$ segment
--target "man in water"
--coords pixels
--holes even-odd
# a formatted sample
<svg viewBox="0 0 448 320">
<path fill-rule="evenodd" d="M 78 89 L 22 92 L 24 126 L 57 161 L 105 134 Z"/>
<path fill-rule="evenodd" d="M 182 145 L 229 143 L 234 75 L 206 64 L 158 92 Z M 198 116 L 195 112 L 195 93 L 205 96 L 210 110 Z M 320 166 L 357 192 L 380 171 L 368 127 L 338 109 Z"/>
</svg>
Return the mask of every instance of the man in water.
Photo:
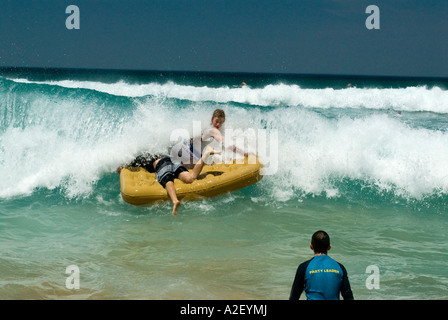
<svg viewBox="0 0 448 320">
<path fill-rule="evenodd" d="M 331 258 L 327 255 L 327 251 L 331 249 L 330 238 L 328 234 L 324 231 L 320 230 L 315 232 L 312 237 L 310 247 L 314 252 L 314 258 L 300 264 L 297 270 L 290 295 L 290 300 L 298 300 L 305 289 L 307 300 L 339 300 L 339 293 L 346 300 L 353 300 L 353 295 L 346 270 L 344 266 Z"/>
</svg>

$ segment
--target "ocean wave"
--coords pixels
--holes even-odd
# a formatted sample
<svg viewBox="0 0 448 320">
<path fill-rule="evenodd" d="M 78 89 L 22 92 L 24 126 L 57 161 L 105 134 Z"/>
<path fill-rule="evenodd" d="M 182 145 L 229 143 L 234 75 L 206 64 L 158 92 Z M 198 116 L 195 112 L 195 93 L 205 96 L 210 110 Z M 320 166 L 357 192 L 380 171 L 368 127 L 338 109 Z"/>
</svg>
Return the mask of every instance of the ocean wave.
<svg viewBox="0 0 448 320">
<path fill-rule="evenodd" d="M 361 101 L 368 105 L 369 99 L 358 97 L 359 102 L 343 101 L 351 92 L 382 97 L 390 104 L 405 108 L 420 104 L 407 94 L 413 92 L 427 103 L 428 96 L 446 103 L 446 92 L 437 88 L 429 89 L 422 87 L 399 89 L 317 89 L 310 91 L 289 85 L 272 85 L 261 89 L 239 88 L 202 88 L 176 85 L 172 83 L 144 85 L 141 99 L 137 99 L 134 90 L 140 86 L 125 84 L 102 84 L 76 81 L 64 82 L 59 81 L 31 86 L 17 79 L 10 83 L 5 83 L 0 100 L 1 127 L 0 132 L 0 198 L 5 199 L 21 195 L 31 195 L 37 189 L 57 190 L 69 199 L 89 197 L 98 192 L 98 184 L 120 164 L 130 160 L 142 150 L 164 152 L 172 143 L 172 134 L 179 128 L 193 134 L 194 124 L 200 122 L 203 129 L 209 125 L 211 113 L 217 105 L 225 109 L 227 117 L 223 131 L 229 139 L 236 139 L 241 132 L 252 130 L 266 133 L 267 151 L 259 157 L 272 170 L 254 187 L 254 191 L 277 203 L 312 196 L 349 197 L 346 180 L 378 193 L 389 192 L 400 198 L 416 200 L 448 194 L 448 131 L 410 126 L 399 118 L 383 113 L 362 113 Z M 299 101 L 321 99 L 330 104 L 345 104 L 357 106 L 362 114 L 356 117 L 342 114 L 338 117 L 328 117 L 312 109 L 291 107 L 293 95 L 288 92 L 296 90 Z M 258 99 L 266 98 L 266 102 L 254 101 L 257 105 L 278 106 L 274 108 L 255 108 L 242 97 L 240 104 L 218 103 L 220 91 L 223 101 L 236 101 L 235 93 Z M 260 141 L 254 140 L 239 146 L 259 152 Z M 75 88 L 56 89 L 63 84 L 69 84 Z M 118 95 L 114 88 L 120 88 L 125 97 Z M 340 103 L 332 100 L 339 95 Z M 155 88 L 151 94 L 148 90 L 149 86 Z M 109 96 L 103 96 L 107 89 Z M 166 97 L 173 94 L 175 99 Z"/>
<path fill-rule="evenodd" d="M 444 114 L 448 113 L 448 90 L 444 90 L 439 87 L 416 86 L 403 88 L 363 88 L 349 87 L 341 89 L 327 88 L 314 89 L 304 88 L 294 84 L 270 84 L 260 88 L 223 86 L 216 88 L 205 86 L 182 85 L 171 81 L 162 84 L 154 82 L 143 84 L 132 84 L 121 81 L 113 83 L 106 83 L 91 81 L 62 80 L 56 81 L 33 81 L 20 78 L 10 80 L 19 83 L 42 84 L 67 88 L 82 88 L 124 97 L 140 97 L 151 96 L 161 98 L 172 98 L 197 102 L 210 101 L 221 103 L 227 103 L 232 102 L 265 107 L 292 106 L 300 106 L 306 108 L 352 108 L 357 109 L 362 108 L 380 110 L 392 109 L 398 111 L 417 112 L 422 111 L 440 113 Z"/>
<path fill-rule="evenodd" d="M 421 128 L 417 129 L 410 127 L 396 119 L 385 115 L 373 115 L 360 119 L 345 118 L 337 119 L 327 119 L 312 113 L 302 111 L 293 116 L 288 113 L 289 122 L 284 118 L 282 122 L 283 127 L 279 129 L 280 142 L 279 147 L 279 171 L 270 183 L 269 188 L 279 193 L 279 197 L 288 200 L 295 197 L 297 192 L 303 195 L 318 195 L 325 194 L 330 197 L 344 196 L 339 186 L 340 181 L 363 181 L 364 185 L 380 191 L 391 191 L 399 197 L 420 199 L 428 195 L 448 193 L 448 175 L 444 169 L 448 162 L 448 134 Z"/>
</svg>

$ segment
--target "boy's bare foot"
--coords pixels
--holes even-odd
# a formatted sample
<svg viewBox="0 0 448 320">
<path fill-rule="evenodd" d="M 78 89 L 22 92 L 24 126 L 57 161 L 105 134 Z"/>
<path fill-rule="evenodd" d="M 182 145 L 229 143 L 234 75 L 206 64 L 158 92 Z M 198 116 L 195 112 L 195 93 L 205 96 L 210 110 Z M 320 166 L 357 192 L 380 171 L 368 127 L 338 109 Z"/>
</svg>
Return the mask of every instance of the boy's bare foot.
<svg viewBox="0 0 448 320">
<path fill-rule="evenodd" d="M 174 216 L 178 214 L 177 210 L 180 205 L 180 201 L 178 199 L 177 201 L 173 203 L 173 208 L 172 215 Z"/>
</svg>

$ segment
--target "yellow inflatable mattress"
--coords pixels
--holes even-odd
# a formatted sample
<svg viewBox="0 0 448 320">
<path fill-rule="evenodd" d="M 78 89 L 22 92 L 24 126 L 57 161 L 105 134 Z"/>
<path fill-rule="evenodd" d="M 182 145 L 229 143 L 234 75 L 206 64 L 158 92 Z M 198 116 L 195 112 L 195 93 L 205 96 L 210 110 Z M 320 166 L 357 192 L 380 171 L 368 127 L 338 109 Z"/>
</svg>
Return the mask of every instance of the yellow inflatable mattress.
<svg viewBox="0 0 448 320">
<path fill-rule="evenodd" d="M 243 159 L 235 160 L 231 164 L 224 163 L 209 165 L 205 165 L 197 179 L 191 184 L 186 184 L 178 179 L 174 180 L 177 195 L 179 199 L 194 200 L 220 195 L 225 193 L 243 188 L 258 182 L 263 177 L 260 173 L 262 165 L 256 157 L 246 157 L 243 164 L 241 163 Z M 156 181 L 155 174 L 151 173 L 140 167 L 129 167 L 121 169 L 120 176 L 120 186 L 123 199 L 128 203 L 135 205 L 144 205 L 159 201 L 169 200 L 166 190 Z"/>
</svg>

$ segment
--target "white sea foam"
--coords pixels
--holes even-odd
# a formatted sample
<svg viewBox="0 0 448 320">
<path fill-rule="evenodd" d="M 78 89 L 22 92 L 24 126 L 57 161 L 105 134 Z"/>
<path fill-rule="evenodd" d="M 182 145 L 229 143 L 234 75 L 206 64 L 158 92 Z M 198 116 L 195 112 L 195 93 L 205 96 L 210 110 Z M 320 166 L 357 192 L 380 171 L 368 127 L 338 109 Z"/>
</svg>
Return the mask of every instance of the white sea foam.
<svg viewBox="0 0 448 320">
<path fill-rule="evenodd" d="M 391 190 L 400 196 L 416 198 L 439 192 L 446 194 L 448 190 L 448 174 L 445 169 L 448 164 L 448 134 L 424 129 L 413 129 L 394 118 L 382 115 L 373 115 L 360 119 L 342 118 L 338 120 L 329 120 L 303 111 L 298 113 L 293 118 L 297 120 L 296 124 L 283 129 L 279 134 L 282 138 L 280 144 L 280 170 L 278 176 L 271 181 L 276 192 L 296 190 L 305 194 L 320 194 L 324 193 L 328 196 L 338 196 L 338 184 L 344 180 L 361 181 L 365 186 L 374 187 L 384 191 Z M 289 136 L 287 132 L 296 132 Z"/>
<path fill-rule="evenodd" d="M 444 90 L 438 87 L 429 88 L 425 86 L 415 87 L 380 89 L 376 88 L 359 88 L 353 87 L 341 89 L 326 88 L 320 89 L 306 89 L 297 85 L 277 84 L 268 85 L 263 88 L 240 87 L 242 88 L 224 87 L 215 88 L 204 86 L 200 87 L 178 84 L 171 82 L 163 84 L 156 83 L 140 84 L 130 84 L 122 81 L 115 83 L 105 83 L 89 81 L 79 81 L 67 80 L 38 82 L 25 79 L 12 79 L 16 82 L 27 83 L 37 83 L 72 88 L 81 88 L 93 90 L 119 96 L 134 97 L 152 96 L 162 98 L 172 98 L 188 100 L 197 102 L 204 101 L 212 101 L 220 103 L 234 102 L 260 106 L 301 106 L 307 108 L 350 108 L 389 109 L 404 111 L 424 111 L 440 113 L 448 113 L 448 90 Z"/>
<path fill-rule="evenodd" d="M 0 197 L 4 198 L 31 193 L 37 188 L 60 188 L 68 198 L 90 196 L 95 189 L 95 185 L 104 175 L 112 173 L 119 164 L 130 160 L 142 150 L 164 152 L 171 143 L 170 136 L 174 129 L 183 128 L 192 133 L 194 121 L 200 121 L 204 128 L 209 125 L 211 113 L 217 104 L 226 110 L 227 118 L 224 129 L 265 130 L 278 133 L 278 154 L 266 154 L 277 157 L 279 166 L 275 174 L 264 177 L 257 187 L 269 198 L 279 201 L 284 201 L 310 194 L 315 195 L 340 196 L 339 183 L 344 180 L 357 181 L 382 191 L 390 190 L 404 197 L 420 198 L 428 194 L 448 194 L 448 132 L 411 127 L 399 119 L 385 114 L 366 114 L 355 118 L 347 116 L 329 118 L 305 108 L 292 108 L 291 105 L 347 107 L 366 107 L 422 110 L 426 108 L 434 112 L 448 112 L 446 92 L 438 88 L 378 89 L 347 89 L 341 90 L 325 89 L 305 90 L 296 86 L 274 85 L 261 89 L 239 88 L 202 88 L 183 86 L 170 83 L 163 85 L 152 84 L 141 87 L 122 83 L 113 85 L 88 82 L 58 81 L 57 86 L 86 87 L 115 94 L 147 96 L 112 114 L 92 100 L 63 98 L 53 103 L 37 94 L 21 113 L 8 110 L 9 114 L 20 118 L 19 125 L 10 125 L 2 129 L 0 137 Z M 262 110 L 248 106 L 235 106 L 227 101 L 236 101 L 259 105 L 277 105 L 276 108 Z M 187 109 L 178 107 L 179 100 L 168 98 L 173 97 L 197 101 Z M 253 140 L 248 148 L 258 148 Z"/>
</svg>

